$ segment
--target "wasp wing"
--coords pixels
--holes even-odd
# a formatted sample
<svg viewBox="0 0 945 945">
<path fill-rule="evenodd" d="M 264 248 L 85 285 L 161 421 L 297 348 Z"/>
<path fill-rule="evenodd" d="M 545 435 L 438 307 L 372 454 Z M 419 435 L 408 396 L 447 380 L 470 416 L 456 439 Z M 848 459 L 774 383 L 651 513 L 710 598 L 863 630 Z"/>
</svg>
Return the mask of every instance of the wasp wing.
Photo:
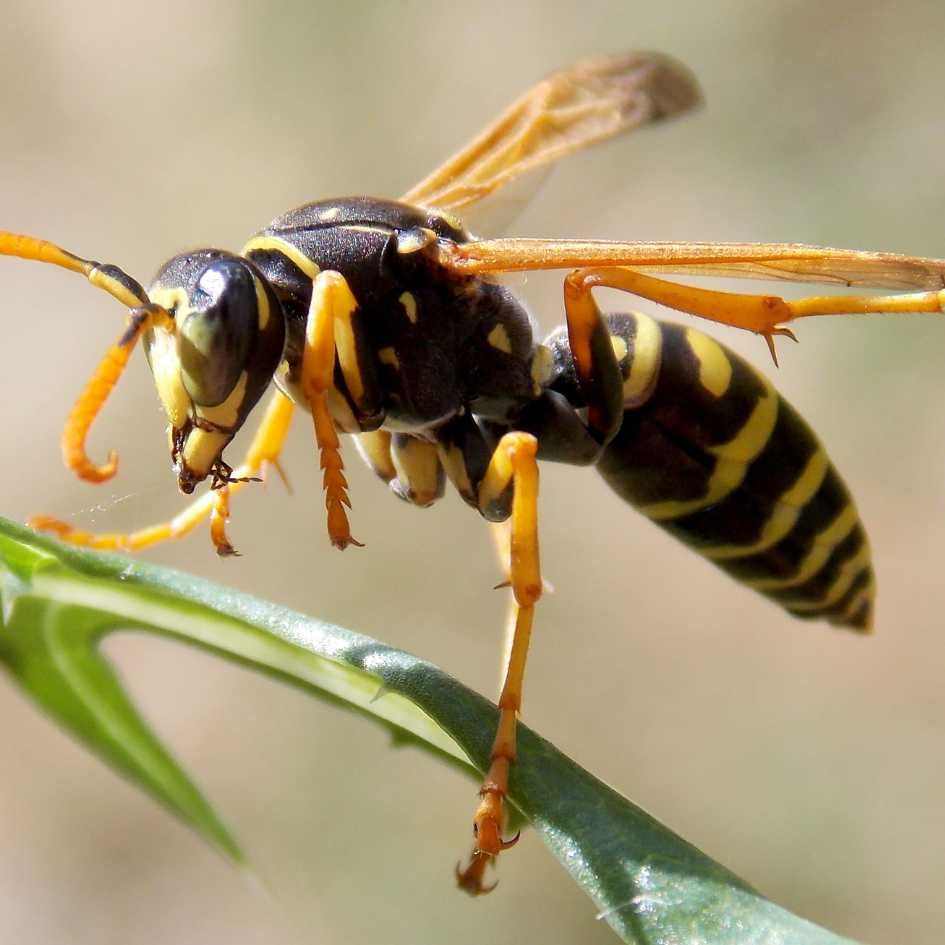
<svg viewBox="0 0 945 945">
<path fill-rule="evenodd" d="M 672 58 L 652 52 L 632 52 L 621 55 L 582 60 L 545 78 L 510 106 L 491 126 L 401 198 L 406 202 L 464 215 L 468 208 L 524 174 L 549 165 L 577 151 L 633 129 L 689 110 L 701 103 L 701 92 L 690 70 Z"/>
<path fill-rule="evenodd" d="M 760 279 L 870 287 L 895 290 L 942 290 L 945 286 L 945 260 L 880 252 L 859 251 L 792 243 L 724 243 L 623 242 L 527 239 L 478 240 L 441 248 L 440 259 L 445 266 L 460 272 L 507 272 L 524 270 L 627 267 L 643 272 Z"/>
</svg>

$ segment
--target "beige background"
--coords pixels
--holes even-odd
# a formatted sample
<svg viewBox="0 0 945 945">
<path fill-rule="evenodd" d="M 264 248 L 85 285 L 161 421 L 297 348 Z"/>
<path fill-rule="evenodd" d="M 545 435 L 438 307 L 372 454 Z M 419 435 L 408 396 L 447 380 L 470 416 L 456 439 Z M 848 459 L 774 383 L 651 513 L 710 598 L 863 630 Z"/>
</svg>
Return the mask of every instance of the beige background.
<svg viewBox="0 0 945 945">
<path fill-rule="evenodd" d="M 43 235 L 148 279 L 164 258 L 191 245 L 239 246 L 249 234 L 292 205 L 336 193 L 400 194 L 542 73 L 581 55 L 632 47 L 665 49 L 689 63 L 703 80 L 709 106 L 697 116 L 584 155 L 556 173 L 515 227 L 517 234 L 609 238 L 795 240 L 945 256 L 942 164 L 945 9 L 939 1 L 500 3 L 141 2 L 68 4 L 0 0 L 0 227 Z M 543 563 L 558 592 L 542 604 L 526 693 L 526 719 L 572 756 L 788 907 L 867 942 L 938 943 L 945 918 L 945 721 L 942 557 L 945 528 L 944 322 L 919 316 L 805 323 L 799 348 L 783 344 L 778 385 L 819 429 L 856 494 L 874 545 L 880 588 L 876 637 L 865 640 L 792 620 L 727 579 L 624 507 L 592 471 L 547 467 L 543 480 Z M 451 866 L 465 850 L 474 786 L 414 751 L 394 752 L 377 730 L 291 691 L 177 646 L 128 638 L 109 644 L 135 696 L 241 836 L 263 881 L 255 886 L 48 724 L 5 681 L 0 684 L 0 941 L 37 943 L 609 942 L 590 905 L 531 834 L 502 865 L 499 891 L 475 904 L 452 891 Z M 368 546 L 340 556 L 327 546 L 308 428 L 298 424 L 286 458 L 295 496 L 276 486 L 238 501 L 231 533 L 245 557 L 220 563 L 203 535 L 149 555 L 357 629 L 432 659 L 475 688 L 493 694 L 503 605 L 484 525 L 452 496 L 428 513 L 395 502 L 349 452 L 356 533 Z M 122 447 L 121 477 L 98 490 L 74 482 L 59 464 L 57 435 L 71 400 L 121 323 L 121 310 L 67 273 L 2 260 L 2 513 L 18 519 L 43 510 L 98 529 L 134 528 L 178 509 L 157 402 L 140 355 L 91 439 L 95 456 Z M 562 320 L 559 278 L 531 276 L 522 287 L 545 330 Z M 768 370 L 761 342 L 727 332 L 724 337 Z"/>
</svg>

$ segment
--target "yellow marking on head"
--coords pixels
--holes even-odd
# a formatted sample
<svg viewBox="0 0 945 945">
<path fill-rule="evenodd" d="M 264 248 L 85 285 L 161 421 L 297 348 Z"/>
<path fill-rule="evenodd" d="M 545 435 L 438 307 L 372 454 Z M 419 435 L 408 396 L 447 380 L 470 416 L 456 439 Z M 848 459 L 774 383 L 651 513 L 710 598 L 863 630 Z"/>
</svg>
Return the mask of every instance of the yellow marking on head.
<svg viewBox="0 0 945 945">
<path fill-rule="evenodd" d="M 635 334 L 632 358 L 629 367 L 629 373 L 625 375 L 623 384 L 624 406 L 629 407 L 637 407 L 647 400 L 654 388 L 658 377 L 662 353 L 662 329 L 657 321 L 641 313 L 631 313 L 635 323 Z"/>
<path fill-rule="evenodd" d="M 380 362 L 391 366 L 397 370 L 400 370 L 400 363 L 396 351 L 393 347 L 386 347 L 378 351 L 378 358 Z"/>
<path fill-rule="evenodd" d="M 232 434 L 194 428 L 189 434 L 184 445 L 181 459 L 186 468 L 198 477 L 205 477 L 219 457 L 223 450 L 232 438 Z"/>
<path fill-rule="evenodd" d="M 212 407 L 195 405 L 195 413 L 198 418 L 205 420 L 218 427 L 231 430 L 236 427 L 239 421 L 239 414 L 245 397 L 248 380 L 248 374 L 244 369 L 232 391 L 222 403 Z"/>
<path fill-rule="evenodd" d="M 176 429 L 182 428 L 189 418 L 192 406 L 192 402 L 182 382 L 176 336 L 163 328 L 155 327 L 148 346 L 148 356 L 158 395 L 165 413 L 172 427 Z"/>
<path fill-rule="evenodd" d="M 175 317 L 175 322 L 180 323 L 190 312 L 190 300 L 187 291 L 182 287 L 167 288 L 163 286 L 149 289 L 149 298 L 156 304 L 164 308 Z"/>
<path fill-rule="evenodd" d="M 858 522 L 858 513 L 852 502 L 848 503 L 827 528 L 817 535 L 813 545 L 793 576 L 786 578 L 766 578 L 744 582 L 751 588 L 761 591 L 785 589 L 802 584 L 819 572 L 829 558 L 835 547 L 849 535 Z"/>
<path fill-rule="evenodd" d="M 322 211 L 319 215 L 320 222 L 326 222 L 330 223 L 335 221 L 341 216 L 341 209 L 338 207 L 332 207 Z"/>
<path fill-rule="evenodd" d="M 530 373 L 533 384 L 533 389 L 536 396 L 540 395 L 550 380 L 553 369 L 553 355 L 550 349 L 544 345 L 537 345 L 530 363 Z"/>
<path fill-rule="evenodd" d="M 440 483 L 439 475 L 440 464 L 437 447 L 433 444 L 408 435 L 392 441 L 391 456 L 399 480 L 408 487 L 413 502 L 418 505 L 428 505 L 433 503 L 438 496 Z"/>
<path fill-rule="evenodd" d="M 754 555 L 771 547 L 785 537 L 795 525 L 803 508 L 821 486 L 829 467 L 829 459 L 823 450 L 818 448 L 808 461 L 795 483 L 777 499 L 757 541 L 749 545 L 721 545 L 699 549 L 702 555 L 712 560 L 727 560 Z"/>
<path fill-rule="evenodd" d="M 727 443 L 708 448 L 707 452 L 717 457 L 716 464 L 703 496 L 689 500 L 669 500 L 653 503 L 640 507 L 640 512 L 656 521 L 676 519 L 716 503 L 740 486 L 744 479 L 751 461 L 762 451 L 769 440 L 777 419 L 779 396 L 764 378 L 765 392 L 758 400 L 751 414 L 737 434 Z"/>
<path fill-rule="evenodd" d="M 870 565 L 871 557 L 869 545 L 865 541 L 859 550 L 852 556 L 839 565 L 837 578 L 824 595 L 818 601 L 811 601 L 804 599 L 782 601 L 784 607 L 796 612 L 812 612 L 828 608 L 842 599 L 844 595 L 848 593 L 855 579 Z"/>
<path fill-rule="evenodd" d="M 418 317 L 417 305 L 415 297 L 408 291 L 404 291 L 399 297 L 398 301 L 400 302 L 404 309 L 408 319 L 412 324 L 416 324 Z"/>
<path fill-rule="evenodd" d="M 512 345 L 506 327 L 501 322 L 496 324 L 487 337 L 488 343 L 494 348 L 508 354 L 512 354 Z"/>
<path fill-rule="evenodd" d="M 702 386 L 716 397 L 722 397 L 730 386 L 732 375 L 732 364 L 724 349 L 712 338 L 694 329 L 686 329 L 686 339 L 699 364 L 699 379 Z"/>
<path fill-rule="evenodd" d="M 396 476 L 397 472 L 391 457 L 391 434 L 384 431 L 379 430 L 360 434 L 354 436 L 356 448 L 368 465 L 382 478 L 388 482 Z"/>
<path fill-rule="evenodd" d="M 259 277 L 253 275 L 257 303 L 258 331 L 263 332 L 266 328 L 270 318 L 270 309 L 269 298 L 262 281 Z"/>
<path fill-rule="evenodd" d="M 279 253 L 286 257 L 301 271 L 310 279 L 314 280 L 320 269 L 318 265 L 310 259 L 297 247 L 285 240 L 273 235 L 262 234 L 254 237 L 247 242 L 242 249 L 240 255 L 245 256 L 254 251 L 263 252 L 269 251 Z"/>
</svg>

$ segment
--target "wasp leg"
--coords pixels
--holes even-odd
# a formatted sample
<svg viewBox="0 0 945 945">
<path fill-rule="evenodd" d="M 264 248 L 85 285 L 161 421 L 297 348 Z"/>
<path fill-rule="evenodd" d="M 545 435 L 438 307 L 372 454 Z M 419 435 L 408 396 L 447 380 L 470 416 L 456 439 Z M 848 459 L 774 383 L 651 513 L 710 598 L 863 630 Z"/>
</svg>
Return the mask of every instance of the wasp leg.
<svg viewBox="0 0 945 945">
<path fill-rule="evenodd" d="M 466 411 L 452 418 L 433 431 L 440 462 L 449 480 L 464 501 L 478 510 L 490 521 L 506 521 L 511 511 L 510 497 L 503 503 L 493 502 L 494 509 L 481 509 L 479 501 L 480 489 L 501 434 L 493 434 L 488 424 Z"/>
<path fill-rule="evenodd" d="M 303 353 L 301 379 L 302 387 L 310 406 L 323 476 L 329 536 L 333 546 L 343 549 L 350 544 L 361 545 L 351 535 L 345 507 L 350 507 L 339 442 L 334 420 L 328 406 L 328 395 L 332 385 L 336 356 L 336 331 L 345 331 L 338 326 L 350 325 L 351 316 L 357 308 L 357 303 L 344 277 L 338 272 L 327 270 L 318 273 L 314 280 L 306 327 L 305 345 Z M 353 380 L 345 372 L 345 380 L 349 387 Z"/>
<path fill-rule="evenodd" d="M 445 478 L 436 443 L 403 433 L 392 433 L 382 430 L 355 435 L 355 443 L 361 457 L 378 476 L 389 485 L 394 494 L 406 502 L 422 507 L 428 507 L 443 495 Z"/>
<path fill-rule="evenodd" d="M 570 402 L 567 396 L 556 390 L 545 389 L 541 396 L 527 405 L 515 419 L 516 428 L 533 434 L 539 441 L 538 459 L 580 466 L 593 465 L 598 461 L 606 445 L 582 417 L 574 403 Z M 545 342 L 555 341 L 556 332 Z"/>
<path fill-rule="evenodd" d="M 377 430 L 353 435 L 356 448 L 362 459 L 384 482 L 389 484 L 398 476 L 391 454 L 392 433 L 384 430 Z"/>
<path fill-rule="evenodd" d="M 228 483 L 207 493 L 190 504 L 184 511 L 168 522 L 156 524 L 128 534 L 116 533 L 96 534 L 74 528 L 67 523 L 49 516 L 39 516 L 29 520 L 32 527 L 55 534 L 61 539 L 73 544 L 105 550 L 137 551 L 158 543 L 183 537 L 210 515 L 211 521 L 211 537 L 219 554 L 227 555 L 236 553 L 225 535 L 225 524 L 228 517 L 230 496 L 258 477 L 264 477 L 269 467 L 274 467 L 281 473 L 278 458 L 286 438 L 294 404 L 280 392 L 275 391 L 243 462 L 233 473 Z"/>
<path fill-rule="evenodd" d="M 471 413 L 465 412 L 452 418 L 434 432 L 440 463 L 452 485 L 467 504 L 479 510 L 480 485 L 486 473 L 497 442 Z M 500 588 L 510 587 L 511 525 L 512 491 L 509 487 L 502 495 L 493 498 L 488 508 L 481 511 L 490 523 L 490 533 L 503 578 L 495 587 Z M 512 605 L 514 623 L 514 598 Z"/>
<path fill-rule="evenodd" d="M 773 337 L 782 335 L 794 338 L 793 333 L 783 324 L 798 318 L 819 315 L 945 311 L 945 290 L 878 296 L 816 296 L 789 301 L 777 296 L 722 292 L 684 285 L 648 276 L 631 269 L 594 267 L 575 270 L 565 278 L 565 296 L 580 300 L 590 296 L 592 287 L 602 286 L 626 291 L 670 308 L 756 333 L 763 336 L 776 363 Z"/>
<path fill-rule="evenodd" d="M 490 765 L 480 792 L 480 803 L 474 815 L 474 845 L 468 866 L 456 872 L 459 885 L 473 895 L 492 889 L 482 884 L 485 870 L 500 852 L 515 844 L 518 836 L 506 841 L 501 835 L 504 801 L 507 793 L 510 767 L 516 756 L 516 724 L 521 705 L 523 680 L 535 605 L 542 592 L 539 559 L 537 521 L 538 475 L 536 439 L 528 433 L 512 432 L 504 435 L 497 446 L 480 487 L 480 508 L 484 510 L 504 496 L 510 484 L 513 490 L 510 579 L 517 607 L 515 627 L 504 683 L 499 700 L 499 722 L 490 756 Z"/>
<path fill-rule="evenodd" d="M 443 495 L 445 483 L 444 471 L 440 461 L 436 444 L 420 438 L 403 433 L 394 433 L 391 440 L 391 459 L 397 474 L 389 483 L 392 490 L 400 499 L 421 507 L 429 507 Z"/>
<path fill-rule="evenodd" d="M 616 355 L 608 328 L 590 290 L 579 281 L 575 281 L 569 276 L 564 283 L 564 297 L 569 343 L 581 391 L 587 403 L 587 430 L 603 447 L 619 430 L 623 415 L 623 382 Z"/>
</svg>

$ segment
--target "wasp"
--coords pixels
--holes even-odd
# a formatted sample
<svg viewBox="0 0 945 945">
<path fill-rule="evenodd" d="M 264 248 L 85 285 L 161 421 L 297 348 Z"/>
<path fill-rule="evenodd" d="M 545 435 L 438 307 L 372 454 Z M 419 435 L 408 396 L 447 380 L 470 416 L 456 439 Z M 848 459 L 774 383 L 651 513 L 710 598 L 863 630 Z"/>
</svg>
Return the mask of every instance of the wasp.
<svg viewBox="0 0 945 945">
<path fill-rule="evenodd" d="M 508 579 L 515 601 L 514 633 L 499 701 L 500 719 L 474 819 L 474 846 L 467 866 L 456 869 L 460 885 L 472 893 L 487 891 L 486 868 L 518 839 L 503 837 L 504 808 L 535 606 L 542 592 L 538 539 L 538 460 L 595 466 L 613 489 L 639 511 L 728 573 L 795 614 L 866 632 L 871 626 L 875 588 L 869 544 L 851 495 L 809 426 L 761 373 L 703 332 L 636 313 L 602 314 L 593 290 L 606 287 L 761 336 L 774 357 L 776 336 L 794 337 L 788 324 L 802 317 L 880 312 L 942 312 L 945 307 L 945 261 L 795 244 L 617 242 L 533 239 L 477 239 L 462 224 L 466 212 L 510 182 L 598 142 L 691 110 L 701 103 L 700 89 L 687 67 L 662 54 L 638 52 L 577 62 L 538 83 L 446 163 L 396 201 L 359 196 L 313 202 L 280 216 L 250 239 L 238 254 L 216 249 L 191 250 L 166 262 L 147 289 L 115 266 L 89 261 L 42 239 L 0 231 L 0 253 L 72 269 L 130 309 L 128 323 L 73 406 L 61 439 L 65 464 L 82 479 L 100 483 L 116 475 L 118 456 L 96 465 L 85 452 L 86 435 L 141 339 L 167 420 L 171 461 L 183 494 L 209 478 L 211 488 L 173 520 L 129 534 L 92 534 L 45 516 L 32 523 L 78 545 L 132 551 L 181 536 L 209 518 L 212 541 L 221 556 L 234 553 L 226 532 L 231 495 L 276 468 L 295 407 L 310 416 L 323 476 L 328 536 L 337 549 L 356 544 L 338 433 L 351 434 L 363 459 L 406 503 L 428 507 L 443 495 L 446 480 L 489 522 L 508 522 Z M 565 325 L 539 343 L 525 307 L 498 278 L 504 272 L 563 269 Z M 666 279 L 672 275 L 756 278 L 913 291 L 879 295 L 825 295 L 796 299 L 709 290 Z M 275 387 L 244 460 L 234 469 L 223 452 L 269 388 Z"/>
</svg>

